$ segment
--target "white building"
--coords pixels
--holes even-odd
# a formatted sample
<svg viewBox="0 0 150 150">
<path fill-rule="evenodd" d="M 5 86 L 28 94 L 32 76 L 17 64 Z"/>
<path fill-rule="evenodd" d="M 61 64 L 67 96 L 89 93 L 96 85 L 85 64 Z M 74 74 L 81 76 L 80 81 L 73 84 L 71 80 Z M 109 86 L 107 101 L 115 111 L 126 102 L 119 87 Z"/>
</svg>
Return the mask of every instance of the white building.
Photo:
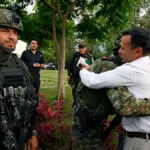
<svg viewBox="0 0 150 150">
<path fill-rule="evenodd" d="M 16 55 L 20 58 L 22 54 L 23 51 L 26 50 L 27 45 L 28 44 L 20 40 L 18 40 L 18 43 L 17 43 L 15 51 L 13 51 L 14 54 L 18 54 Z"/>
</svg>

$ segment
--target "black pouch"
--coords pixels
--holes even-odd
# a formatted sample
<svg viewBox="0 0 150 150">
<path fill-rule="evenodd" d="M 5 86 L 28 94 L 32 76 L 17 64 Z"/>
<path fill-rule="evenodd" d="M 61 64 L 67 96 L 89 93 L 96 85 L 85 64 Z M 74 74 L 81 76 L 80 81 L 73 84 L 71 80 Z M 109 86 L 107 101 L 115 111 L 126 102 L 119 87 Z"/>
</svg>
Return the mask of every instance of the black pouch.
<svg viewBox="0 0 150 150">
<path fill-rule="evenodd" d="M 2 86 L 5 87 L 14 86 L 12 87 L 23 86 L 24 88 L 25 84 L 25 81 L 23 71 L 21 68 L 8 68 L 10 69 L 6 68 L 3 68 L 1 71 L 1 78 L 2 82 L 0 82 L 4 85 Z"/>
<path fill-rule="evenodd" d="M 25 110 L 23 116 L 25 122 L 29 122 L 31 118 L 36 111 L 36 109 L 38 102 L 38 98 L 32 96 L 28 90 L 28 97 L 26 98 L 25 105 Z"/>
</svg>

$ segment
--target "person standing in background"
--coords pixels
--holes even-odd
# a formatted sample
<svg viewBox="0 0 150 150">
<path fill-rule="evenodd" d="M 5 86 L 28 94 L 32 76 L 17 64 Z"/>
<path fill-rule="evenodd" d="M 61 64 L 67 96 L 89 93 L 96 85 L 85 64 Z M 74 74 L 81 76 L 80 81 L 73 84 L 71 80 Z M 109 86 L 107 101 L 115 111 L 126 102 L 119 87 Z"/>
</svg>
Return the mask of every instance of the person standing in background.
<svg viewBox="0 0 150 150">
<path fill-rule="evenodd" d="M 82 43 L 79 43 L 78 48 L 79 46 L 79 52 L 76 52 L 73 56 L 71 62 L 71 63 L 68 68 L 68 81 L 72 79 L 73 80 L 72 93 L 74 99 L 73 106 L 76 104 L 76 89 L 80 80 L 79 74 L 80 68 L 81 67 L 77 66 L 82 64 L 82 62 L 79 63 L 79 60 L 85 60 L 85 63 L 89 65 L 90 65 L 94 62 L 93 61 L 92 55 L 86 52 L 86 44 L 84 42 L 80 42 Z"/>
<path fill-rule="evenodd" d="M 37 51 L 38 45 L 38 41 L 34 39 L 33 38 L 30 42 L 30 49 L 23 52 L 21 58 L 27 66 L 30 72 L 33 79 L 33 85 L 35 89 L 37 95 L 39 93 L 40 83 L 40 69 L 43 68 L 44 68 L 44 58 L 42 52 L 41 53 L 38 49 Z"/>
</svg>

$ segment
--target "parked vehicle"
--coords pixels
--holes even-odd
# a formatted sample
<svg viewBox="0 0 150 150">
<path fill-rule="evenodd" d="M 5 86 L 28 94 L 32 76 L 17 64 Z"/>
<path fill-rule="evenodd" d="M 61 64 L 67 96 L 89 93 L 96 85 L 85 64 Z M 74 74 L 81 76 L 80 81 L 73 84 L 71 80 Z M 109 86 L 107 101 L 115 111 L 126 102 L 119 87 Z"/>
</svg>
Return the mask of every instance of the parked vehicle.
<svg viewBox="0 0 150 150">
<path fill-rule="evenodd" d="M 53 63 L 47 63 L 49 64 L 45 64 L 45 69 L 48 70 L 57 70 L 58 69 L 57 64 Z"/>
</svg>

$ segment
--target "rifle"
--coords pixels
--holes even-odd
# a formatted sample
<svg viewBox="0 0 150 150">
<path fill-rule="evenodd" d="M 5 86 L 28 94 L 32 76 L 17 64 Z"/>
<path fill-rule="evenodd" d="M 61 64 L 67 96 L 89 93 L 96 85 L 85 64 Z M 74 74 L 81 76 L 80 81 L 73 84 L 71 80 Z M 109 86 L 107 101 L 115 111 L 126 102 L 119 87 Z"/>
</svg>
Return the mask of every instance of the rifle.
<svg viewBox="0 0 150 150">
<path fill-rule="evenodd" d="M 108 127 L 103 131 L 101 136 L 101 140 L 105 143 L 112 132 L 116 126 L 120 124 L 122 119 L 123 118 L 119 115 L 116 115 L 115 117 L 110 124 L 110 126 Z"/>
<path fill-rule="evenodd" d="M 11 131 L 13 130 L 12 121 L 10 113 L 10 110 L 8 109 L 6 101 L 5 102 L 4 98 L 2 94 L 2 91 L 0 91 L 0 130 L 3 134 L 3 136 L 1 140 L 2 146 L 3 144 L 4 149 L 9 150 L 18 150 L 18 147 L 16 139 L 14 133 Z"/>
<path fill-rule="evenodd" d="M 3 99 L 6 104 L 5 105 L 6 110 L 7 108 L 6 116 L 8 116 L 7 123 L 8 121 L 10 126 L 9 128 L 11 132 L 13 135 L 13 138 L 16 144 L 10 143 L 7 145 L 15 145 L 15 148 L 13 149 L 12 147 L 9 149 L 7 147 L 7 150 L 16 150 L 20 149 L 24 149 L 24 142 L 25 138 L 27 135 L 27 126 L 33 113 L 35 110 L 37 105 L 37 101 L 36 101 L 33 96 L 32 98 L 29 90 L 27 90 L 27 87 L 17 86 L 19 87 L 13 88 L 12 86 L 6 87 L 6 85 L 4 89 L 3 87 L 4 96 Z M 14 126 L 16 126 L 15 131 L 13 129 L 14 129 Z M 26 94 L 24 93 L 28 93 L 26 98 Z M 9 141 L 9 139 L 3 139 Z M 13 132 L 16 134 L 14 136 Z M 16 143 L 16 139 L 17 137 L 17 141 Z M 12 129 L 13 131 L 12 133 Z"/>
<path fill-rule="evenodd" d="M 35 113 L 37 103 L 37 99 L 35 99 L 30 90 L 27 86 L 26 81 L 24 78 L 24 74 L 21 68 L 16 68 L 13 69 L 3 68 L 1 72 L 2 79 L 2 83 L 0 91 L 0 133 L 0 147 L 2 144 L 4 150 L 15 150 L 24 149 L 25 135 L 26 137 L 27 129 L 28 125 L 32 115 L 34 111 Z"/>
</svg>

